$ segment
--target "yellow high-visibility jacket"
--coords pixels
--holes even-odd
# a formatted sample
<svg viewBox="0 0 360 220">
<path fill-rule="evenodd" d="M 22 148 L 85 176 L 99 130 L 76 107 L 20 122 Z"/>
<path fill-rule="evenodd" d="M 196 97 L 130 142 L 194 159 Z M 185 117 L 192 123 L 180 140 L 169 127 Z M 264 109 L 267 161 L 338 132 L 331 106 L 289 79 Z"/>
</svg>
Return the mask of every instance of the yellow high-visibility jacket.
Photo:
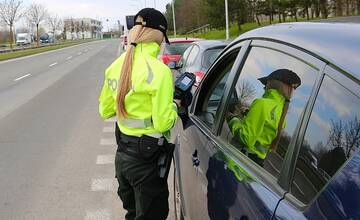
<svg viewBox="0 0 360 220">
<path fill-rule="evenodd" d="M 172 72 L 168 67 L 156 58 L 160 50 L 159 44 L 154 43 L 139 43 L 135 49 L 134 59 L 132 69 L 132 81 L 131 88 L 125 98 L 125 108 L 128 115 L 126 118 L 118 118 L 118 125 L 121 132 L 127 135 L 136 136 L 147 135 L 155 137 L 159 137 L 163 135 L 169 140 L 169 131 L 175 123 L 177 118 L 177 108 L 175 103 L 173 103 L 173 93 L 174 93 Z M 118 85 L 122 67 L 126 53 L 124 53 L 117 59 L 106 69 L 104 83 L 99 100 L 99 111 L 101 118 L 106 119 L 115 116 L 117 107 L 116 101 Z"/>
<path fill-rule="evenodd" d="M 249 109 L 249 111 L 243 119 L 240 119 L 236 117 L 232 118 L 228 123 L 230 129 L 235 138 L 237 138 L 248 150 L 251 153 L 257 154 L 258 158 L 265 159 L 272 141 L 276 138 L 278 131 L 278 127 L 282 113 L 285 102 L 285 98 L 275 89 L 268 89 L 265 93 L 262 98 L 256 99 L 254 100 Z M 284 120 L 283 129 L 287 122 Z"/>
</svg>

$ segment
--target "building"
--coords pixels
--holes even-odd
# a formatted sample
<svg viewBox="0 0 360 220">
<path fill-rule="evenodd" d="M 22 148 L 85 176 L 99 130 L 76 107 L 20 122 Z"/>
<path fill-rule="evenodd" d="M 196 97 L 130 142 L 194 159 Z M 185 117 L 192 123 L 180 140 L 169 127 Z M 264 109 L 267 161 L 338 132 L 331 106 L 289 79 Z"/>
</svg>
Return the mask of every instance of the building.
<svg viewBox="0 0 360 220">
<path fill-rule="evenodd" d="M 64 34 L 66 39 L 74 39 L 72 40 L 79 39 L 101 39 L 103 36 L 102 30 L 103 26 L 102 27 L 102 22 L 91 18 L 67 18 L 69 19 L 64 19 Z"/>
</svg>

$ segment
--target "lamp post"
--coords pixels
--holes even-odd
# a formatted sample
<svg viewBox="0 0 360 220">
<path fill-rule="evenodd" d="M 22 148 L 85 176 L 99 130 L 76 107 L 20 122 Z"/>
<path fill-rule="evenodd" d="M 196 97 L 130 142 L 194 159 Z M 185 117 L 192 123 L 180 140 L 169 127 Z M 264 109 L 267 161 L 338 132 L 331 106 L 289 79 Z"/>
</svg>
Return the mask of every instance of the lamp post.
<svg viewBox="0 0 360 220">
<path fill-rule="evenodd" d="M 174 34 L 174 38 L 176 38 L 176 25 L 175 12 L 174 7 L 175 1 L 172 2 L 172 6 L 173 20 Z"/>
<path fill-rule="evenodd" d="M 228 0 L 225 0 L 225 10 L 226 24 L 226 40 L 230 39 L 229 38 L 229 27 L 228 12 Z"/>
</svg>

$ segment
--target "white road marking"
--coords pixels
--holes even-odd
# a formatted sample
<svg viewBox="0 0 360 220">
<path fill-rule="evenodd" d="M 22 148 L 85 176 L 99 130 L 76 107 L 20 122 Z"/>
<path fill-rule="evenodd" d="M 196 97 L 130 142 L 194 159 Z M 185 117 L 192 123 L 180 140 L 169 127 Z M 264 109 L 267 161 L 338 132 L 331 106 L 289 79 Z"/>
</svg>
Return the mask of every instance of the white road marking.
<svg viewBox="0 0 360 220">
<path fill-rule="evenodd" d="M 70 60 L 68 59 L 72 59 L 72 56 L 69 56 L 67 59 Z"/>
<path fill-rule="evenodd" d="M 117 118 L 115 117 L 111 117 L 113 118 L 106 119 L 105 122 L 116 122 L 117 120 Z"/>
<path fill-rule="evenodd" d="M 86 213 L 85 220 L 111 220 L 111 215 L 110 210 L 106 209 L 99 209 L 101 210 L 91 211 L 87 211 Z"/>
<path fill-rule="evenodd" d="M 119 44 L 117 52 L 117 56 L 120 56 L 122 49 L 121 44 Z"/>
<path fill-rule="evenodd" d="M 54 66 L 58 64 L 57 62 L 54 63 L 49 65 L 49 67 L 50 67 Z"/>
<path fill-rule="evenodd" d="M 111 133 L 115 131 L 115 126 L 111 126 L 109 127 L 104 127 L 103 130 L 104 133 Z"/>
<path fill-rule="evenodd" d="M 114 164 L 115 159 L 115 155 L 109 154 L 107 155 L 98 155 L 97 158 L 96 164 L 100 165 L 113 164 Z"/>
<path fill-rule="evenodd" d="M 102 138 L 100 141 L 100 145 L 106 146 L 111 145 L 116 145 L 116 142 L 114 138 L 106 139 Z"/>
<path fill-rule="evenodd" d="M 17 81 L 26 77 L 30 76 L 32 74 L 27 74 L 18 78 L 14 79 L 14 81 Z"/>
<path fill-rule="evenodd" d="M 81 55 L 82 53 L 83 52 L 79 52 L 78 55 Z"/>
<path fill-rule="evenodd" d="M 96 179 L 92 179 L 91 190 L 92 191 L 111 191 L 115 192 L 116 187 L 115 178 L 100 178 Z"/>
</svg>

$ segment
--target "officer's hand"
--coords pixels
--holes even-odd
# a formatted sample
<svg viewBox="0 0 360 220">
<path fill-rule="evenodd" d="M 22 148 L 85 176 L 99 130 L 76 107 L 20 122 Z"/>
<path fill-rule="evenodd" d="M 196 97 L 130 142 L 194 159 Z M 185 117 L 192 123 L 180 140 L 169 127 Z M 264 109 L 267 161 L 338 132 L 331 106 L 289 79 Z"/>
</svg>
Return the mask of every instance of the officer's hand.
<svg viewBox="0 0 360 220">
<path fill-rule="evenodd" d="M 177 105 L 179 108 L 181 105 L 181 100 L 179 99 L 174 99 L 174 101 Z"/>
</svg>

